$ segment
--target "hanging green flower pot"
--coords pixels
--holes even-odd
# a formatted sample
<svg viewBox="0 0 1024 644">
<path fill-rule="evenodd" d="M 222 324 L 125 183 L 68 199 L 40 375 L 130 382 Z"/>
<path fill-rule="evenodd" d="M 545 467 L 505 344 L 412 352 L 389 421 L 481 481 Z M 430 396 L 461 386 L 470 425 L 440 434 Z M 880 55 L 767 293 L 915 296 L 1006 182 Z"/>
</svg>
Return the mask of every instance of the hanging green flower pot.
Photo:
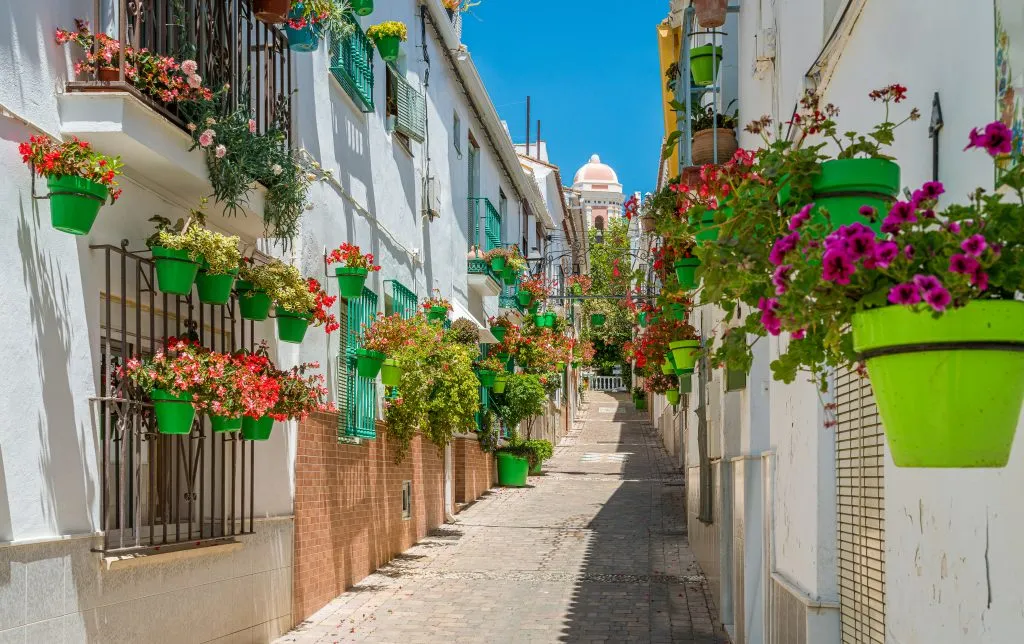
<svg viewBox="0 0 1024 644">
<path fill-rule="evenodd" d="M 546 313 L 537 313 L 533 315 L 534 319 L 534 322 L 537 327 L 542 328 L 546 327 L 547 317 Z"/>
<path fill-rule="evenodd" d="M 661 371 L 663 375 L 672 375 L 676 372 L 673 364 L 669 358 L 666 358 L 661 364 Z"/>
<path fill-rule="evenodd" d="M 517 294 L 517 299 L 520 305 L 524 307 L 529 307 L 533 300 L 533 295 L 528 291 L 519 291 Z"/>
<path fill-rule="evenodd" d="M 694 289 L 697 285 L 696 276 L 696 271 L 700 264 L 699 258 L 684 258 L 674 263 L 674 267 L 678 281 L 683 289 L 690 290 Z"/>
<path fill-rule="evenodd" d="M 490 261 L 490 265 L 492 270 L 496 273 L 500 273 L 504 270 L 506 263 L 506 258 L 503 256 L 494 256 Z"/>
<path fill-rule="evenodd" d="M 395 387 L 400 386 L 403 371 L 398 361 L 394 359 L 385 359 L 380 367 L 381 380 L 383 385 Z"/>
<path fill-rule="evenodd" d="M 528 310 L 531 314 L 535 314 L 537 313 L 539 309 L 540 303 L 539 301 L 535 301 L 529 306 Z"/>
<path fill-rule="evenodd" d="M 373 0 L 350 0 L 350 7 L 355 14 L 361 16 L 366 16 L 371 14 L 374 9 L 374 4 Z"/>
<path fill-rule="evenodd" d="M 680 391 L 687 394 L 692 393 L 692 379 L 690 375 L 681 375 L 680 378 Z"/>
<path fill-rule="evenodd" d="M 388 62 L 393 62 L 397 60 L 399 55 L 401 41 L 398 36 L 378 36 L 373 40 L 382 59 Z"/>
<path fill-rule="evenodd" d="M 506 285 L 510 285 L 516 283 L 518 276 L 517 271 L 510 266 L 506 266 L 502 271 L 501 276 L 503 281 Z"/>
<path fill-rule="evenodd" d="M 641 328 L 646 328 L 647 324 L 647 316 L 648 316 L 647 312 L 640 312 L 638 315 L 638 323 Z"/>
<path fill-rule="evenodd" d="M 243 423 L 242 417 L 234 418 L 217 415 L 210 415 L 210 419 L 212 428 L 215 433 L 222 433 L 233 432 L 241 430 Z"/>
<path fill-rule="evenodd" d="M 427 313 L 428 322 L 442 322 L 447 319 L 448 313 L 448 309 L 443 306 L 432 306 Z"/>
<path fill-rule="evenodd" d="M 583 296 L 583 287 L 579 284 L 572 284 L 570 288 L 571 294 L 578 296 Z"/>
<path fill-rule="evenodd" d="M 498 485 L 509 487 L 522 487 L 526 485 L 529 467 L 529 462 L 527 458 L 518 456 L 505 452 L 497 452 Z"/>
<path fill-rule="evenodd" d="M 680 399 L 680 392 L 675 389 L 670 389 L 665 392 L 665 396 L 668 403 L 673 406 L 678 406 Z"/>
<path fill-rule="evenodd" d="M 596 327 L 600 327 L 604 325 L 607 317 L 603 314 L 591 314 L 591 322 L 592 326 Z"/>
<path fill-rule="evenodd" d="M 200 300 L 203 304 L 220 305 L 225 305 L 230 299 L 235 280 L 239 271 L 235 269 L 227 273 L 219 274 L 210 274 L 206 268 L 200 268 L 196 281 L 197 292 Z"/>
<path fill-rule="evenodd" d="M 276 315 L 278 336 L 281 341 L 285 342 L 298 344 L 302 342 L 309 326 L 313 314 L 301 314 L 289 311 L 279 306 L 276 309 Z"/>
<path fill-rule="evenodd" d="M 158 431 L 163 434 L 185 435 L 190 434 L 195 416 L 195 409 L 192 403 L 192 395 L 186 392 L 176 396 L 167 391 L 160 389 L 155 389 L 150 392 L 150 396 L 153 402 L 155 416 Z"/>
<path fill-rule="evenodd" d="M 681 304 L 675 303 L 670 305 L 670 312 L 671 318 L 678 321 L 682 321 L 686 319 L 687 312 L 685 306 Z"/>
<path fill-rule="evenodd" d="M 671 342 L 669 345 L 673 355 L 673 360 L 677 373 L 692 373 L 695 368 L 701 344 L 699 340 L 680 340 Z"/>
<path fill-rule="evenodd" d="M 1024 302 L 976 299 L 960 309 L 951 309 L 936 319 L 928 312 L 917 313 L 908 307 L 892 306 L 856 313 L 853 319 L 853 348 L 865 362 L 894 463 L 902 467 L 1004 467 L 1008 460 L 1024 397 Z"/>
<path fill-rule="evenodd" d="M 355 299 L 361 297 L 368 274 L 368 269 L 362 268 L 336 267 L 336 276 L 338 279 L 340 295 L 346 299 Z"/>
<path fill-rule="evenodd" d="M 716 210 L 706 210 L 701 214 L 699 222 L 695 220 L 691 222 L 696 226 L 698 231 L 695 236 L 695 240 L 699 246 L 705 242 L 713 242 L 717 241 L 719 235 L 719 231 L 718 227 L 715 223 Z"/>
<path fill-rule="evenodd" d="M 477 372 L 477 373 L 481 386 L 489 388 L 494 386 L 497 376 L 496 372 L 490 370 L 482 369 Z"/>
<path fill-rule="evenodd" d="M 557 319 L 557 314 L 553 311 L 547 311 L 547 317 L 546 326 L 549 328 L 553 328 L 554 324 Z"/>
<path fill-rule="evenodd" d="M 55 229 L 75 235 L 84 235 L 88 234 L 98 215 L 99 211 L 106 201 L 109 193 L 107 188 L 101 184 L 78 176 L 51 176 L 47 178 L 51 217 L 51 224 Z"/>
<path fill-rule="evenodd" d="M 379 352 L 366 349 L 358 349 L 355 353 L 357 360 L 357 372 L 360 377 L 368 379 L 375 379 L 382 369 L 386 356 L 385 354 Z"/>
<path fill-rule="evenodd" d="M 704 45 L 690 49 L 691 74 L 694 84 L 698 86 L 705 86 L 710 85 L 714 82 L 721 64 L 722 56 L 722 46 Z"/>
<path fill-rule="evenodd" d="M 493 384 L 492 389 L 494 393 L 503 393 L 507 385 L 508 379 L 508 375 L 504 373 L 499 373 L 495 375 L 495 379 Z"/>
<path fill-rule="evenodd" d="M 236 283 L 236 289 L 241 317 L 246 320 L 259 321 L 267 320 L 272 303 L 270 296 L 265 291 L 256 289 L 252 283 L 244 280 L 238 280 Z"/>
<path fill-rule="evenodd" d="M 495 355 L 502 364 L 508 363 L 511 357 L 510 353 L 506 352 L 500 352 Z"/>
<path fill-rule="evenodd" d="M 492 334 L 499 343 L 503 341 L 506 335 L 507 331 L 507 327 L 491 326 L 490 330 Z"/>
<path fill-rule="evenodd" d="M 156 267 L 157 287 L 163 293 L 186 296 L 190 294 L 198 274 L 200 265 L 191 259 L 188 251 L 172 249 L 154 245 L 151 249 Z"/>
<path fill-rule="evenodd" d="M 269 416 L 264 416 L 258 419 L 247 416 L 243 418 L 242 428 L 242 435 L 243 439 L 248 440 L 265 441 L 269 439 L 271 435 L 274 423 L 274 419 Z"/>
<path fill-rule="evenodd" d="M 895 162 L 886 159 L 865 158 L 835 159 L 821 163 L 821 173 L 812 179 L 814 210 L 812 216 L 813 223 L 826 223 L 823 210 L 828 212 L 831 229 L 836 230 L 841 226 L 859 222 L 880 233 L 881 224 L 899 193 L 900 183 L 900 168 Z M 779 204 L 786 205 L 790 200 L 790 185 L 784 181 L 778 196 Z M 863 205 L 875 208 L 876 216 L 873 221 L 859 213 Z M 804 204 L 792 204 L 799 207 Z"/>
</svg>

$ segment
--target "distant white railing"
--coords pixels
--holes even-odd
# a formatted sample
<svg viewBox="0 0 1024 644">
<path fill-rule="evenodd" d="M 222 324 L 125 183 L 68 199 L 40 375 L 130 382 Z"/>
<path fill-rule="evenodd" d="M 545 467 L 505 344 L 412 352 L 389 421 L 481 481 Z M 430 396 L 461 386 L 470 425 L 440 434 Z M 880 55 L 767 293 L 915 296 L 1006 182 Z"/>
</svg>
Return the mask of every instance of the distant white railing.
<svg viewBox="0 0 1024 644">
<path fill-rule="evenodd" d="M 625 391 L 621 377 L 617 376 L 603 376 L 591 375 L 589 377 L 590 389 L 594 391 Z"/>
</svg>

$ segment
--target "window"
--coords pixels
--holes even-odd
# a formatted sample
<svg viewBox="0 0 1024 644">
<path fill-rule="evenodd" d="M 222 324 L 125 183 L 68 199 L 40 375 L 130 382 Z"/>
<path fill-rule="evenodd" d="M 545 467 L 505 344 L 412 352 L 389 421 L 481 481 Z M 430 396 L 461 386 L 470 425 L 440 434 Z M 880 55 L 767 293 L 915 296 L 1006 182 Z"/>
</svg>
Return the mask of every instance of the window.
<svg viewBox="0 0 1024 644">
<path fill-rule="evenodd" d="M 360 347 L 360 337 L 363 326 L 371 324 L 377 312 L 377 296 L 365 286 L 361 297 L 349 300 L 341 307 L 342 317 L 341 323 L 348 332 L 342 337 L 338 365 L 338 408 L 344 412 L 339 415 L 339 439 L 366 438 L 376 438 L 376 380 L 359 377 L 356 371 L 356 352 Z"/>
<path fill-rule="evenodd" d="M 453 126 L 452 130 L 453 134 L 453 145 L 460 158 L 462 153 L 462 144 L 461 119 L 456 111 L 453 115 Z"/>
<path fill-rule="evenodd" d="M 387 64 L 387 93 L 386 109 L 389 124 L 393 125 L 394 132 L 409 140 L 423 142 L 425 138 L 426 120 L 426 107 L 425 100 L 422 94 L 414 88 L 394 66 Z"/>
<path fill-rule="evenodd" d="M 412 483 L 409 479 L 402 482 L 402 516 L 403 520 L 411 519 L 412 513 L 412 502 L 411 491 Z"/>
<path fill-rule="evenodd" d="M 374 47 L 351 14 L 344 17 L 354 26 L 353 32 L 341 40 L 331 38 L 330 63 L 330 71 L 344 89 L 363 112 L 374 112 L 373 90 L 374 84 L 373 55 Z"/>
</svg>

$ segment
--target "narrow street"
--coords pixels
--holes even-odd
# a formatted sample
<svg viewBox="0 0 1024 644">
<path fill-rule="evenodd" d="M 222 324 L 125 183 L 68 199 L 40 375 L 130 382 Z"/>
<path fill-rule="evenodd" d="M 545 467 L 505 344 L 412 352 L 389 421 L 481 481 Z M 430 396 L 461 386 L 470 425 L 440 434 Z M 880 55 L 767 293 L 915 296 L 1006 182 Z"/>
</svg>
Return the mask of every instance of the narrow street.
<svg viewBox="0 0 1024 644">
<path fill-rule="evenodd" d="M 365 641 L 410 644 L 433 642 L 661 642 L 712 643 L 728 641 L 720 626 L 707 584 L 687 543 L 683 480 L 642 415 L 637 413 L 625 394 L 611 395 L 593 392 L 581 423 L 560 443 L 541 477 L 531 477 L 529 489 L 495 489 L 459 514 L 456 522 L 439 530 L 312 616 L 277 642 L 302 644 Z"/>
</svg>

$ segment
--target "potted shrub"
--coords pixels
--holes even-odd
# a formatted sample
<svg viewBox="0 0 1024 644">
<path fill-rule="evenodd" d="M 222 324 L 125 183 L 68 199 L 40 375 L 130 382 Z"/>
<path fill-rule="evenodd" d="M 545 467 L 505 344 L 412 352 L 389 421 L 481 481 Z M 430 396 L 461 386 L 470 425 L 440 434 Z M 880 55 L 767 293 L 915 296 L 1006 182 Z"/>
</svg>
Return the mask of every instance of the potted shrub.
<svg viewBox="0 0 1024 644">
<path fill-rule="evenodd" d="M 768 334 L 792 333 L 787 350 L 771 365 L 776 378 L 791 382 L 800 368 L 814 372 L 824 387 L 829 367 L 866 365 L 894 462 L 903 467 L 1003 467 L 1008 460 L 1024 397 L 1024 303 L 1016 298 L 1024 279 L 1024 166 L 1017 164 L 1000 176 L 994 195 L 978 189 L 966 205 L 951 205 L 937 215 L 935 209 L 944 188 L 940 182 L 927 182 L 907 201 L 897 201 L 883 218 L 881 239 L 867 226 L 857 221 L 827 235 L 833 224 L 812 218 L 810 204 L 793 217 L 791 234 L 777 241 L 773 258 L 778 262 L 776 296 L 760 302 L 760 320 Z M 970 135 L 969 147 L 985 148 L 996 159 L 1012 153 L 1013 133 L 997 121 Z"/>
<path fill-rule="evenodd" d="M 366 34 L 374 43 L 383 59 L 388 62 L 393 62 L 397 60 L 399 53 L 400 43 L 407 40 L 407 29 L 404 23 L 397 21 L 387 21 L 372 26 L 367 29 Z"/>
<path fill-rule="evenodd" d="M 429 321 L 435 323 L 443 323 L 447 318 L 449 313 L 453 308 L 450 302 L 441 296 L 439 290 L 435 289 L 433 297 L 424 301 L 421 306 Z"/>
<path fill-rule="evenodd" d="M 477 373 L 481 386 L 489 388 L 493 388 L 499 374 L 505 372 L 505 364 L 495 356 L 488 356 L 477 361 L 476 365 Z"/>
<path fill-rule="evenodd" d="M 730 115 L 727 108 L 725 113 L 718 113 L 714 106 L 708 106 L 702 110 L 697 112 L 691 120 L 691 128 L 693 133 L 692 148 L 692 160 L 695 165 L 701 165 L 724 162 L 732 158 L 738 148 L 735 130 L 737 123 L 737 115 L 735 111 Z M 717 138 L 717 156 L 714 152 Z"/>
<path fill-rule="evenodd" d="M 691 48 L 690 52 L 691 72 L 693 83 L 698 86 L 705 86 L 713 84 L 717 76 L 722 61 L 722 46 L 705 45 Z"/>
<path fill-rule="evenodd" d="M 520 284 L 519 296 L 518 294 L 520 304 L 524 306 L 534 307 L 545 301 L 550 295 L 554 286 L 545 276 L 541 274 L 522 281 Z M 536 310 L 532 310 L 531 313 L 536 313 Z M 524 294 L 526 297 L 524 301 Z"/>
<path fill-rule="evenodd" d="M 593 283 L 592 279 L 586 275 L 572 275 L 568 280 L 569 291 L 574 295 L 581 296 L 589 293 L 592 287 Z"/>
<path fill-rule="evenodd" d="M 668 403 L 674 406 L 678 404 L 679 400 L 679 393 L 678 389 L 679 383 L 678 378 L 673 374 L 653 374 L 645 378 L 644 388 L 647 392 L 665 395 Z"/>
<path fill-rule="evenodd" d="M 158 432 L 165 434 L 185 435 L 191 432 L 197 409 L 204 410 L 210 403 L 211 384 L 218 372 L 210 353 L 189 340 L 171 337 L 167 340 L 166 349 L 144 359 L 132 358 L 118 371 L 120 375 L 129 379 L 133 385 L 149 396 L 152 401 Z"/>
<path fill-rule="evenodd" d="M 243 320 L 262 321 L 267 319 L 273 303 L 271 295 L 289 272 L 290 267 L 275 259 L 266 264 L 257 264 L 252 257 L 243 258 L 240 267 L 239 277 L 235 285 L 239 306 L 239 311 Z"/>
<path fill-rule="evenodd" d="M 505 249 L 507 253 L 505 256 L 505 265 L 502 271 L 502 279 L 505 284 L 509 285 L 517 283 L 521 274 L 528 268 L 528 264 L 520 253 L 517 245 L 514 244 Z M 528 306 L 528 303 L 523 305 Z"/>
<path fill-rule="evenodd" d="M 508 317 L 503 315 L 498 317 L 491 317 L 487 320 L 492 334 L 499 343 L 503 342 L 510 328 L 519 328 L 515 324 L 508 319 Z"/>
<path fill-rule="evenodd" d="M 20 144 L 19 149 L 23 159 L 37 175 L 47 179 L 52 226 L 58 230 L 76 235 L 88 235 L 101 207 L 109 200 L 112 205 L 122 193 L 114 179 L 121 173 L 122 164 L 119 157 L 108 157 L 94 152 L 90 144 L 75 137 L 63 142 L 56 142 L 44 135 L 30 137 L 29 141 Z"/>
<path fill-rule="evenodd" d="M 503 248 L 499 247 L 486 252 L 482 254 L 482 258 L 489 263 L 492 270 L 496 273 L 502 273 L 506 265 L 508 258 L 512 251 L 507 248 Z"/>
<path fill-rule="evenodd" d="M 291 343 L 301 343 L 310 324 L 317 326 L 325 326 L 325 331 L 329 334 L 341 327 L 330 310 L 338 298 L 326 294 L 317 280 L 313 278 L 303 279 L 297 268 L 287 265 L 286 270 L 282 272 L 282 279 L 269 294 L 276 303 L 275 313 L 277 322 L 278 336 L 281 341 Z"/>
<path fill-rule="evenodd" d="M 335 269 L 341 296 L 347 300 L 358 298 L 362 296 L 365 283 L 370 272 L 377 272 L 381 270 L 380 266 L 374 264 L 374 257 L 372 253 L 362 254 L 360 248 L 346 242 L 329 254 L 327 260 L 328 265 L 335 264 L 342 264 Z"/>
<path fill-rule="evenodd" d="M 384 386 L 400 386 L 402 374 L 402 368 L 397 358 L 392 357 L 408 339 L 409 323 L 398 314 L 384 315 L 379 313 L 373 323 L 364 330 L 360 343 L 360 348 L 356 350 L 357 372 L 360 377 L 374 379 L 380 372 Z"/>
<path fill-rule="evenodd" d="M 276 372 L 267 355 L 265 341 L 255 353 L 241 352 L 236 355 L 212 354 L 212 361 L 218 365 L 210 385 L 210 402 L 207 410 L 214 433 L 241 431 L 246 416 L 253 418 L 262 418 L 278 401 L 280 385 Z"/>
<path fill-rule="evenodd" d="M 725 24 L 728 4 L 728 0 L 694 0 L 693 4 L 697 21 L 702 29 L 713 29 L 721 26 Z"/>
<path fill-rule="evenodd" d="M 647 406 L 646 399 L 646 393 L 642 387 L 635 387 L 633 390 L 633 401 L 635 406 L 638 411 L 646 410 Z"/>
<path fill-rule="evenodd" d="M 543 462 L 550 459 L 553 455 L 553 446 L 550 441 L 542 439 L 533 439 L 525 442 L 525 444 L 532 452 L 531 458 L 529 456 L 530 464 L 529 475 L 541 475 Z"/>
<path fill-rule="evenodd" d="M 200 301 L 205 304 L 224 305 L 229 301 L 241 262 L 241 254 L 238 248 L 239 237 L 222 235 L 202 227 L 206 220 L 201 210 L 193 210 L 188 220 L 174 224 L 167 218 L 156 216 L 149 219 L 156 224 L 158 231 L 146 241 L 156 257 L 157 282 L 162 291 L 186 296 L 191 290 L 190 276 L 195 282 Z M 192 278 L 192 264 L 198 264 L 198 273 Z"/>
<path fill-rule="evenodd" d="M 192 216 L 187 220 L 180 220 L 173 226 L 167 218 L 156 216 L 149 220 L 155 222 L 158 230 L 147 239 L 147 245 L 152 252 L 156 275 L 156 286 L 162 293 L 185 296 L 190 294 L 201 267 L 202 257 L 192 247 L 197 236 L 189 233 L 193 220 Z M 237 237 L 235 241 L 237 248 Z"/>
<path fill-rule="evenodd" d="M 693 326 L 683 323 L 674 333 L 674 338 L 669 344 L 676 375 L 686 375 L 694 372 L 701 348 L 700 334 Z"/>
<path fill-rule="evenodd" d="M 290 49 L 301 52 L 311 52 L 317 49 L 322 35 L 328 31 L 336 38 L 344 38 L 354 29 L 351 23 L 345 19 L 346 4 L 337 0 L 303 0 L 298 2 L 292 0 L 291 7 L 285 27 Z"/>
</svg>

